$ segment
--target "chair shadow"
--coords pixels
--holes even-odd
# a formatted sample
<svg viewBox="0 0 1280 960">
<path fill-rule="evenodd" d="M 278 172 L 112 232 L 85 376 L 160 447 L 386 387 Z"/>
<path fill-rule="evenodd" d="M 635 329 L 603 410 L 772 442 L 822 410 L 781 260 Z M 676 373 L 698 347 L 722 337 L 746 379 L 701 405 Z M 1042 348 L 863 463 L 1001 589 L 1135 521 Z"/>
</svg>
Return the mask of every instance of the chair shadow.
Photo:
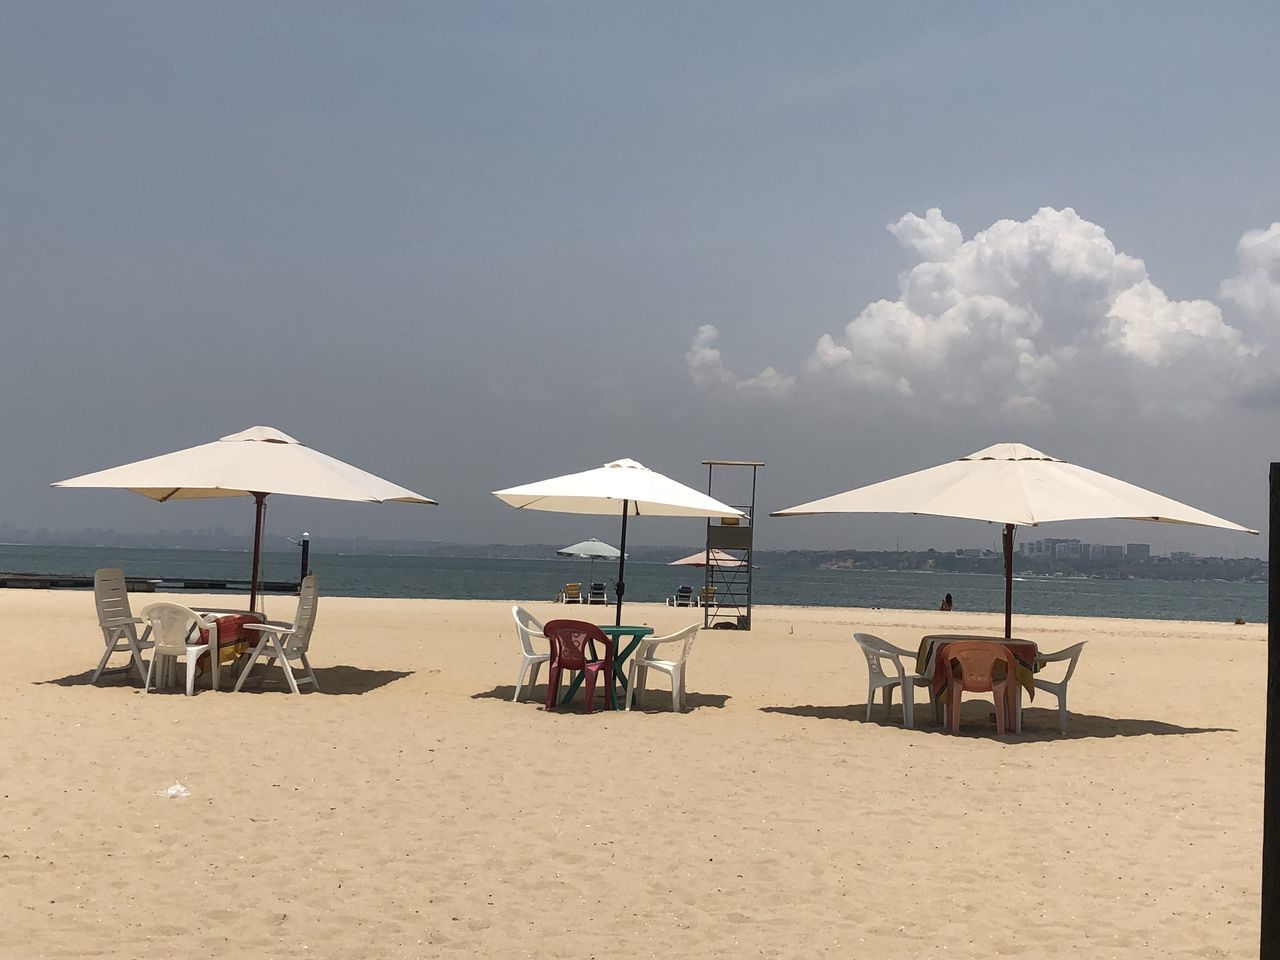
<svg viewBox="0 0 1280 960">
<path fill-rule="evenodd" d="M 1034 743 L 1065 740 L 1098 739 L 1151 735 L 1160 736 L 1237 732 L 1233 727 L 1188 727 L 1157 720 L 1133 718 L 1116 718 L 1068 711 L 1068 727 L 1066 735 L 1060 732 L 1057 708 L 1023 707 L 1023 731 L 1019 734 L 1007 734 L 1005 740 L 1014 743 Z M 868 725 L 902 727 L 901 708 L 896 706 L 890 720 L 885 720 L 882 707 L 877 703 L 870 721 L 866 720 L 866 702 L 859 704 L 823 706 L 814 705 L 772 706 L 760 708 L 762 712 L 825 720 L 844 720 Z M 960 736 L 996 737 L 990 702 L 981 708 L 981 701 L 974 701 L 974 709 L 963 709 Z M 950 735 L 948 727 L 935 723 L 929 704 L 916 704 L 914 733 Z"/>
<path fill-rule="evenodd" d="M 731 696 L 723 694 L 709 694 L 686 691 L 685 700 L 686 712 L 702 708 L 723 709 Z M 649 713 L 672 713 L 670 693 L 646 688 L 645 698 L 647 706 L 633 705 L 632 712 Z M 472 694 L 471 699 L 493 699 L 511 701 L 515 692 L 515 684 L 498 685 L 490 690 Z M 520 702 L 541 706 L 546 703 L 547 688 L 545 684 L 539 684 L 533 688 L 526 688 L 522 693 L 525 699 Z M 561 708 L 566 713 L 583 712 L 584 704 L 580 690 L 571 703 Z M 596 698 L 596 713 L 604 708 L 604 699 L 597 689 Z M 619 688 L 619 710 L 626 708 L 622 692 Z"/>
<path fill-rule="evenodd" d="M 315 692 L 324 695 L 363 695 L 412 675 L 413 671 L 375 670 L 346 665 L 314 668 L 319 687 Z M 264 663 L 259 663 L 240 692 L 244 694 L 291 692 L 282 670 L 278 667 L 266 667 Z M 81 673 L 45 680 L 33 681 L 33 685 L 55 685 L 65 687 L 92 686 L 92 669 Z M 133 675 L 120 675 L 102 677 L 99 685 L 103 687 L 132 687 L 141 692 L 141 684 Z M 227 674 L 224 666 L 221 692 L 230 692 L 238 673 Z M 207 692 L 209 688 L 207 675 L 197 679 L 197 692 Z M 313 692 L 309 684 L 301 688 L 302 694 Z M 299 677 L 302 671 L 295 669 L 295 677 Z"/>
</svg>

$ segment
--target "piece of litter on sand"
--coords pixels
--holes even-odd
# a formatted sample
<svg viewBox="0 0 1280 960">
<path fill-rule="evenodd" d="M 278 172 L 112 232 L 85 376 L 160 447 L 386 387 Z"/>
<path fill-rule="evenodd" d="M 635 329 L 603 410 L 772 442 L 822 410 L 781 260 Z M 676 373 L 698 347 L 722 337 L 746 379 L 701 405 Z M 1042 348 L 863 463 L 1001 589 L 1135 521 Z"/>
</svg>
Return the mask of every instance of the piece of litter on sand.
<svg viewBox="0 0 1280 960">
<path fill-rule="evenodd" d="M 188 798 L 191 794 L 189 789 L 180 783 L 176 783 L 164 790 L 157 791 L 157 796 L 169 798 Z"/>
</svg>

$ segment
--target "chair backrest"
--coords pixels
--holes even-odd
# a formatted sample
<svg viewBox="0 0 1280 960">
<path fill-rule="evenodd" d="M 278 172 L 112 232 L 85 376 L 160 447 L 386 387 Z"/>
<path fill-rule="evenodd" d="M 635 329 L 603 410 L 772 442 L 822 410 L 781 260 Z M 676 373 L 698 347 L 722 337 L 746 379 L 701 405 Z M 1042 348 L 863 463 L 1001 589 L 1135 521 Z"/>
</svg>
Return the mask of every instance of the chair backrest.
<svg viewBox="0 0 1280 960">
<path fill-rule="evenodd" d="M 602 598 L 606 597 L 606 588 L 604 582 L 592 582 L 589 587 L 590 595 L 592 598 L 598 597 Z"/>
<path fill-rule="evenodd" d="M 692 599 L 693 587 L 690 585 L 681 585 L 677 587 L 676 594 L 677 598 L 688 599 Z"/>
<path fill-rule="evenodd" d="M 693 624 L 672 634 L 662 637 L 655 637 L 646 639 L 642 658 L 652 658 L 656 653 L 655 648 L 661 644 L 677 642 L 683 640 L 683 644 L 676 662 L 683 664 L 687 661 L 701 624 Z"/>
<path fill-rule="evenodd" d="M 546 624 L 543 632 L 550 642 L 552 667 L 574 670 L 584 670 L 588 662 L 588 644 L 592 642 L 603 645 L 606 654 L 599 659 L 611 665 L 614 658 L 614 642 L 595 625 L 587 622 L 557 618 Z"/>
<path fill-rule="evenodd" d="M 543 636 L 543 624 L 522 607 L 518 605 L 513 605 L 512 610 L 523 652 L 527 655 L 532 656 L 539 655 L 533 645 L 532 638 L 533 634 Z"/>
<path fill-rule="evenodd" d="M 1064 683 L 1068 682 L 1076 667 L 1084 645 L 1087 641 L 1083 641 L 1051 654 L 1042 654 L 1037 657 L 1041 663 L 1045 663 L 1061 661 L 1069 661 L 1066 673 L 1059 682 Z"/>
<path fill-rule="evenodd" d="M 564 596 L 566 599 L 575 598 L 580 598 L 581 594 L 581 583 L 567 583 L 564 588 Z"/>
<path fill-rule="evenodd" d="M 888 659 L 894 662 L 901 672 L 902 666 L 898 650 L 877 636 L 864 633 L 855 633 L 854 638 L 866 658 L 869 673 L 874 680 L 881 680 L 887 677 L 881 659 Z"/>
<path fill-rule="evenodd" d="M 133 619 L 123 571 L 117 568 L 103 568 L 95 571 L 94 583 L 95 603 L 100 624 L 105 630 L 121 622 Z"/>
<path fill-rule="evenodd" d="M 286 653 L 292 656 L 307 652 L 317 613 L 318 603 L 317 580 L 315 574 L 310 574 L 301 581 L 298 606 L 294 621 L 294 632 L 287 638 L 285 646 Z"/>
<path fill-rule="evenodd" d="M 176 603 L 161 601 L 150 604 L 141 611 L 141 618 L 149 624 L 152 631 L 151 638 L 155 644 L 155 653 L 162 655 L 178 655 L 183 653 L 188 644 L 203 644 L 202 633 L 209 631 L 216 635 L 216 625 L 208 626 L 198 614 L 186 607 Z"/>
<path fill-rule="evenodd" d="M 703 587 L 699 594 L 703 600 L 711 600 L 715 598 L 717 590 L 715 585 Z"/>
<path fill-rule="evenodd" d="M 961 641 L 947 644 L 940 654 L 951 669 L 952 676 L 960 678 L 964 690 L 971 692 L 984 692 L 993 690 L 994 682 L 1015 676 L 1016 661 L 1009 649 L 1001 644 Z M 1003 676 L 998 675 L 997 663 L 1003 666 Z"/>
</svg>

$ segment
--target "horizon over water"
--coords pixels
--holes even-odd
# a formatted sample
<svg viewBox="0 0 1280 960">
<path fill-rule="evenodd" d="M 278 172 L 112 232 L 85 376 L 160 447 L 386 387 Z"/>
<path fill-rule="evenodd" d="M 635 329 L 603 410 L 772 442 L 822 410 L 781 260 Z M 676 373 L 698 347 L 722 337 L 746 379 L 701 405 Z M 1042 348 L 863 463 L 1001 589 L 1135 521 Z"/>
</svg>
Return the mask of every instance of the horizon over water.
<svg viewBox="0 0 1280 960">
<path fill-rule="evenodd" d="M 590 566 L 586 561 L 557 558 L 516 560 L 483 558 L 324 554 L 311 552 L 311 570 L 317 574 L 322 595 L 341 596 L 550 601 L 566 582 L 588 583 Z M 1267 584 L 1242 582 L 1078 579 L 1065 578 L 1029 578 L 1014 584 L 1014 614 L 1190 620 L 1263 622 L 1267 616 Z M 754 571 L 754 604 L 935 610 L 945 592 L 954 595 L 956 611 L 1001 612 L 1004 608 L 1004 581 L 1000 575 L 779 568 L 765 567 Z M 0 544 L 0 571 L 89 576 L 99 567 L 121 567 L 130 578 L 185 577 L 247 581 L 250 573 L 249 551 L 40 546 Z M 681 583 L 698 587 L 704 582 L 702 569 L 631 560 L 625 569 L 627 601 L 662 603 Z M 298 552 L 263 552 L 262 580 L 297 581 L 300 563 Z M 596 561 L 593 579 L 612 585 L 617 566 Z"/>
</svg>

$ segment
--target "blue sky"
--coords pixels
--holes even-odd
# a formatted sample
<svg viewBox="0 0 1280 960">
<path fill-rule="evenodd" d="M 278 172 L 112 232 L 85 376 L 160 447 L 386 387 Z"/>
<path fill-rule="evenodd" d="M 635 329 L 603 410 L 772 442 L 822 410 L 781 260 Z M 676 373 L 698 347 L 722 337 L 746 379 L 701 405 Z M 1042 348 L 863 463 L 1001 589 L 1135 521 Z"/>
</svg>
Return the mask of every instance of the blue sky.
<svg viewBox="0 0 1280 960">
<path fill-rule="evenodd" d="M 241 523 L 240 504 L 155 505 L 124 494 L 49 491 L 47 482 L 264 424 L 442 500 L 441 508 L 361 508 L 282 499 L 271 511 L 275 529 L 481 541 L 557 541 L 609 535 L 598 520 L 515 514 L 487 491 L 628 456 L 696 485 L 706 456 L 762 459 L 761 508 L 776 509 L 1015 439 L 1261 528 L 1280 392 L 1273 333 L 1280 315 L 1280 132 L 1273 105 L 1280 18 L 1272 4 L 909 4 L 878 11 L 845 4 L 194 4 L 9 3 L 0 8 L 0 186 L 3 322 L 0 520 L 27 526 L 195 527 Z M 764 546 L 982 545 L 995 535 L 981 526 L 886 518 L 761 523 Z M 1031 534 L 1164 542 L 1174 549 L 1259 552 L 1259 541 L 1128 524 L 1046 528 Z M 633 532 L 643 542 L 697 542 L 687 522 L 654 521 Z"/>
</svg>

